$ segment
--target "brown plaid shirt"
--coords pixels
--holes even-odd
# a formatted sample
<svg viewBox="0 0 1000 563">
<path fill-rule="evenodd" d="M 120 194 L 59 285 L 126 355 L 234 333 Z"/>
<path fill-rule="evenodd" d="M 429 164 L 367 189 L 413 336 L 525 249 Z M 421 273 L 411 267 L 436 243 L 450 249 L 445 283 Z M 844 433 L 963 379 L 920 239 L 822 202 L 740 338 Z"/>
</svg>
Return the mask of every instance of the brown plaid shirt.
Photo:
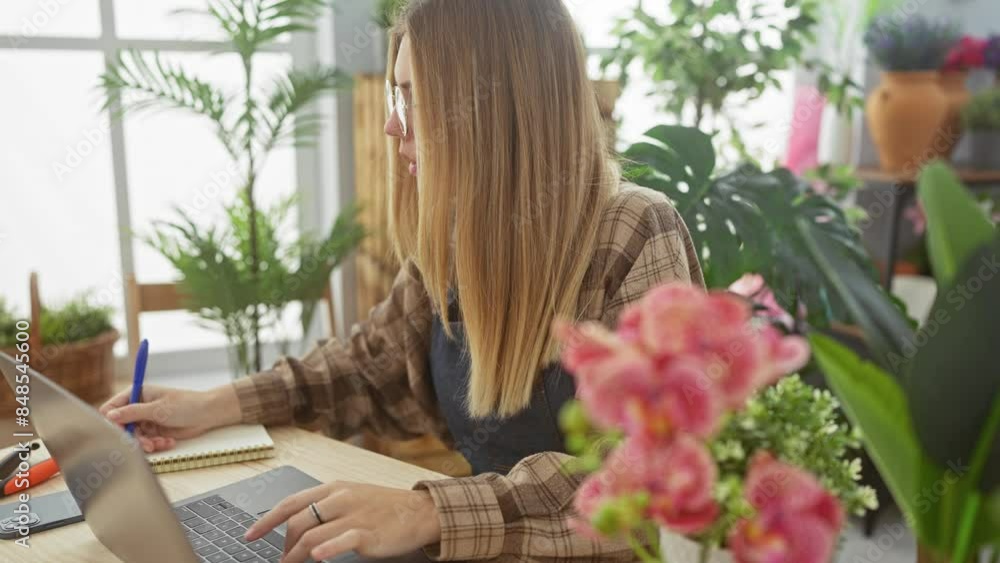
<svg viewBox="0 0 1000 563">
<path fill-rule="evenodd" d="M 330 435 L 341 439 L 367 429 L 389 438 L 408 439 L 431 433 L 449 441 L 447 428 L 438 410 L 430 377 L 428 353 L 433 311 L 416 266 L 408 260 L 399 271 L 388 298 L 372 309 L 368 319 L 353 326 L 349 338 L 323 343 L 301 359 L 284 358 L 270 371 L 239 380 L 235 384 L 245 422 L 271 424 L 307 423 L 321 417 Z M 439 560 L 495 559 L 503 561 L 536 560 L 632 560 L 631 551 L 622 543 L 593 541 L 573 533 L 566 524 L 572 513 L 572 497 L 582 477 L 568 474 L 562 469 L 569 456 L 548 451 L 524 459 L 505 476 L 499 474 L 421 482 L 414 487 L 430 491 L 441 517 L 442 537 L 439 544 L 426 548 L 429 555 Z M 579 318 L 614 327 L 622 307 L 639 299 L 648 289 L 672 280 L 704 284 L 690 235 L 678 213 L 662 194 L 626 183 L 604 211 L 598 247 L 583 285 Z"/>
</svg>

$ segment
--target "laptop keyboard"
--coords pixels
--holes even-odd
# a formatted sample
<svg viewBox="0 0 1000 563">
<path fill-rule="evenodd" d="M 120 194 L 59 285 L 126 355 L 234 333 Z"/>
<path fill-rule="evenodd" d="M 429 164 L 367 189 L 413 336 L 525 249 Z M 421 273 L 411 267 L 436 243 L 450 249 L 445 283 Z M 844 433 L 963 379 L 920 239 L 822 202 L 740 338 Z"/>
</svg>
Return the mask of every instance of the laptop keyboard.
<svg viewBox="0 0 1000 563">
<path fill-rule="evenodd" d="M 284 545 L 283 535 L 273 531 L 257 541 L 247 542 L 243 537 L 246 529 L 256 521 L 254 517 L 229 503 L 218 494 L 174 508 L 174 511 L 184 527 L 186 535 L 195 552 L 203 563 L 227 563 L 231 562 L 250 563 L 279 563 Z"/>
</svg>

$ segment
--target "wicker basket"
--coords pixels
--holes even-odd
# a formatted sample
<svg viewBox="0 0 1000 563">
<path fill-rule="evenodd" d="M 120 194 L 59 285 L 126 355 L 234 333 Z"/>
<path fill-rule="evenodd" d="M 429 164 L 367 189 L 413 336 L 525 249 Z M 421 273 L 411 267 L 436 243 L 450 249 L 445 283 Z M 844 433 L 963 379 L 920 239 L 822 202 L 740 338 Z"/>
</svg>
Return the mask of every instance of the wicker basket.
<svg viewBox="0 0 1000 563">
<path fill-rule="evenodd" d="M 113 347 L 120 336 L 119 332 L 113 329 L 90 339 L 71 343 L 46 345 L 41 341 L 40 328 L 41 303 L 39 295 L 37 275 L 32 272 L 30 283 L 31 303 L 30 366 L 84 401 L 93 404 L 103 402 L 111 396 L 113 389 L 115 366 Z M 0 413 L 10 413 L 17 405 L 14 394 L 7 384 L 0 384 Z M 13 357 L 17 352 L 13 347 L 0 350 Z"/>
</svg>

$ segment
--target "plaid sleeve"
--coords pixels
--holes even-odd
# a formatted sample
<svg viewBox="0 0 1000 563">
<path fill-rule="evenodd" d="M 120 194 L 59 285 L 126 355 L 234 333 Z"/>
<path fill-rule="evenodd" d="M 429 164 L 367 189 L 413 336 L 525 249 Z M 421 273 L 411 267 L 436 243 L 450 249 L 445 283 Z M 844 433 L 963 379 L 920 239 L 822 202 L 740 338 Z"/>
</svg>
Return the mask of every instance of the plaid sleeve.
<svg viewBox="0 0 1000 563">
<path fill-rule="evenodd" d="M 365 428 L 390 438 L 407 439 L 430 433 L 440 433 L 440 424 L 432 409 L 418 400 L 410 386 L 409 369 L 415 363 L 426 362 L 427 344 L 423 338 L 431 319 L 430 305 L 415 267 L 407 261 L 397 276 L 387 299 L 372 309 L 368 319 L 352 327 L 349 338 L 331 340 L 316 347 L 302 359 L 282 358 L 271 370 L 240 379 L 233 383 L 239 399 L 244 422 L 274 425 L 294 423 L 305 424 L 321 418 L 334 438 L 346 438 Z"/>
<path fill-rule="evenodd" d="M 529 457 L 521 461 L 505 476 L 493 473 L 474 477 L 420 482 L 413 488 L 430 492 L 438 511 L 442 532 L 441 541 L 425 549 L 428 556 L 439 561 L 491 559 L 502 561 L 545 560 L 604 561 L 630 561 L 634 559 L 632 552 L 625 543 L 592 540 L 573 531 L 567 522 L 575 516 L 571 501 L 583 477 L 569 474 L 564 467 L 570 456 L 549 452 Z"/>
</svg>

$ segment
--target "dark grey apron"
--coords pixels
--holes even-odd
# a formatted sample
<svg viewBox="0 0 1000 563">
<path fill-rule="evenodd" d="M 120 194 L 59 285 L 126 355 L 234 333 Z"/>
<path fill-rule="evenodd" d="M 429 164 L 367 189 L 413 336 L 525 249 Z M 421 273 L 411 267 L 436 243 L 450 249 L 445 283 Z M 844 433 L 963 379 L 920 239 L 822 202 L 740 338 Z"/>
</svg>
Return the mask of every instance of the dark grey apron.
<svg viewBox="0 0 1000 563">
<path fill-rule="evenodd" d="M 509 418 L 472 419 L 467 412 L 466 405 L 469 377 L 469 360 L 463 354 L 465 343 L 465 334 L 456 295 L 449 292 L 448 317 L 455 339 L 451 341 L 445 333 L 439 317 L 435 317 L 432 328 L 430 352 L 430 372 L 439 407 L 455 442 L 455 448 L 469 461 L 474 474 L 490 472 L 506 473 L 519 461 L 531 455 L 548 451 L 565 452 L 564 437 L 558 426 L 558 414 L 563 405 L 575 397 L 575 387 L 572 377 L 557 364 L 552 364 L 543 370 L 537 382 L 529 407 Z"/>
</svg>

